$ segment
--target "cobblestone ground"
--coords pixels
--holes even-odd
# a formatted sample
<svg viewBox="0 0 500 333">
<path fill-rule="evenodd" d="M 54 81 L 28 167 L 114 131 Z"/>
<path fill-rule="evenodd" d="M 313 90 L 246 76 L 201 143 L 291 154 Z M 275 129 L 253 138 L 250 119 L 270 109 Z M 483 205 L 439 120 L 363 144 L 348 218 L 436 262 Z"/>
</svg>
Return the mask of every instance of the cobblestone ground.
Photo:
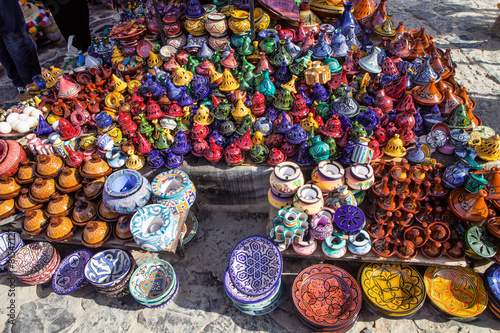
<svg viewBox="0 0 500 333">
<path fill-rule="evenodd" d="M 15 282 L 15 312 L 17 316 L 14 327 L 8 323 L 7 300 L 13 298 L 9 295 L 10 283 L 6 278 L 0 278 L 0 299 L 5 300 L 0 307 L 3 317 L 0 321 L 0 330 L 7 332 L 128 332 L 307 332 L 293 314 L 289 292 L 296 273 L 315 262 L 306 259 L 285 262 L 283 280 L 287 293 L 279 308 L 268 315 L 255 318 L 239 313 L 224 293 L 221 278 L 227 266 L 230 253 L 235 244 L 245 237 L 256 234 L 264 235 L 267 215 L 251 212 L 253 207 L 215 207 L 201 204 L 199 233 L 193 242 L 187 246 L 184 258 L 166 254 L 133 253 L 139 264 L 153 257 L 160 257 L 171 262 L 180 278 L 180 287 L 178 295 L 174 303 L 165 308 L 156 310 L 144 309 L 129 296 L 118 300 L 105 297 L 97 293 L 91 286 L 87 286 L 66 297 L 55 295 L 49 286 L 29 286 Z M 477 103 L 476 112 L 486 124 L 499 131 L 500 122 L 497 115 L 500 92 L 500 25 L 495 22 L 499 13 L 495 1 L 462 1 L 424 0 L 416 1 L 388 0 L 388 12 L 394 13 L 394 22 L 405 21 L 406 28 L 417 29 L 424 25 L 428 34 L 434 35 L 439 48 L 452 48 L 453 57 L 458 66 L 456 81 L 467 87 L 470 95 Z M 384 319 L 374 315 L 363 308 L 360 313 L 358 322 L 350 332 L 440 332 L 444 333 L 496 331 L 500 323 L 488 309 L 476 321 L 469 323 L 446 321 L 432 311 L 427 300 L 425 306 L 411 319 L 397 321 Z M 91 6 L 92 30 L 98 34 L 117 19 L 116 13 L 99 6 Z M 44 67 L 63 64 L 65 50 L 63 45 L 40 49 L 40 59 Z M 18 98 L 16 91 L 4 73 L 0 73 L 0 108 L 15 103 Z M 355 275 L 360 264 L 353 262 L 348 263 L 332 262 Z M 58 247 L 65 256 L 72 248 Z"/>
</svg>

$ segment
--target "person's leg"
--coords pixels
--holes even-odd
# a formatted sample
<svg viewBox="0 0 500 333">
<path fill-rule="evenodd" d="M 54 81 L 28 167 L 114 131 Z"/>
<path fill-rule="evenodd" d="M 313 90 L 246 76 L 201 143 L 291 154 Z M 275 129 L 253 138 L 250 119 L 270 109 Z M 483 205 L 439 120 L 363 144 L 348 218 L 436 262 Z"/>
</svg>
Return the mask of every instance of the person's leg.
<svg viewBox="0 0 500 333">
<path fill-rule="evenodd" d="M 8 76 L 12 81 L 15 87 L 23 87 L 25 86 L 23 81 L 19 75 L 16 66 L 9 53 L 3 41 L 0 36 L 0 62 L 5 68 Z"/>
</svg>

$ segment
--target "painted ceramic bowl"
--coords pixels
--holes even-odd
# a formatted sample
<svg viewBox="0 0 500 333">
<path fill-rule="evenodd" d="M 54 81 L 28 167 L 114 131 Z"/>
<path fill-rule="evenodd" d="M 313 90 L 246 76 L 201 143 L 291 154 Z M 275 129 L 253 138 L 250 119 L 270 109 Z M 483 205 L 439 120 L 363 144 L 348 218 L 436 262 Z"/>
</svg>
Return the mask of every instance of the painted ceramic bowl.
<svg viewBox="0 0 500 333">
<path fill-rule="evenodd" d="M 33 210 L 25 212 L 25 218 L 23 224 L 23 231 L 29 234 L 35 235 L 40 233 L 49 223 L 49 218 L 43 210 L 37 209 L 38 210 Z"/>
<path fill-rule="evenodd" d="M 52 258 L 48 264 L 36 273 L 28 276 L 19 277 L 19 280 L 24 283 L 32 285 L 43 284 L 49 281 L 52 277 L 60 262 L 60 256 L 58 252 L 54 249 L 54 254 Z"/>
<path fill-rule="evenodd" d="M 154 200 L 157 203 L 162 204 L 171 209 L 174 214 L 179 214 L 189 209 L 196 199 L 196 189 L 186 173 L 180 170 L 171 170 L 166 172 L 161 173 L 155 177 L 151 185 L 151 190 L 155 197 Z"/>
<path fill-rule="evenodd" d="M 51 196 L 51 201 L 47 205 L 46 210 L 46 214 L 50 217 L 59 217 L 66 216 L 70 213 L 74 206 L 74 202 L 73 198 L 67 195 L 61 195 L 58 193 L 56 193 Z"/>
<path fill-rule="evenodd" d="M 90 249 L 83 248 L 75 251 L 66 256 L 62 262 L 59 265 L 52 278 L 52 288 L 55 293 L 61 295 L 66 295 L 72 293 L 83 285 L 85 281 L 84 270 L 86 264 L 94 254 Z"/>
<path fill-rule="evenodd" d="M 13 176 L 18 170 L 21 161 L 25 159 L 26 155 L 21 145 L 17 141 L 13 140 L 0 140 L 0 175 Z"/>
<path fill-rule="evenodd" d="M 55 183 L 54 179 L 47 179 L 37 178 L 33 184 L 31 185 L 29 194 L 32 199 L 37 202 L 40 203 L 48 202 L 53 194 L 54 194 L 56 190 L 55 187 Z"/>
<path fill-rule="evenodd" d="M 53 258 L 55 250 L 51 244 L 47 242 L 34 242 L 22 247 L 16 252 L 12 258 L 11 264 L 9 264 L 9 271 L 13 274 L 19 277 L 26 277 L 35 274 L 45 267 Z"/>
<path fill-rule="evenodd" d="M 88 201 L 77 201 L 75 204 L 75 208 L 73 209 L 72 216 L 75 225 L 80 226 L 84 226 L 89 221 L 93 219 L 97 216 L 97 206 L 94 202 Z"/>
<path fill-rule="evenodd" d="M 106 222 L 98 221 L 90 221 L 85 227 L 82 236 L 82 242 L 85 246 L 90 247 L 98 247 L 102 245 L 110 236 L 111 232 L 110 226 Z"/>
<path fill-rule="evenodd" d="M 126 169 L 114 172 L 106 181 L 102 198 L 107 208 L 117 213 L 124 214 L 129 214 L 135 212 L 149 201 L 151 193 L 151 188 L 147 179 L 142 176 L 139 172 L 132 170 Z"/>
<path fill-rule="evenodd" d="M 92 200 L 96 198 L 102 193 L 106 179 L 106 177 L 102 177 L 95 179 L 88 182 L 83 186 L 83 190 L 84 194 L 87 199 Z"/>
<path fill-rule="evenodd" d="M 15 178 L 17 183 L 22 184 L 28 184 L 34 181 L 35 177 L 36 162 L 33 162 L 28 159 L 24 159 L 21 163 L 19 169 Z"/>
<path fill-rule="evenodd" d="M 0 199 L 8 199 L 16 197 L 20 193 L 21 189 L 21 187 L 15 180 L 15 179 L 6 175 L 2 175 L 1 177 L 0 175 Z"/>
<path fill-rule="evenodd" d="M 152 204 L 139 209 L 132 218 L 130 224 L 130 229 L 136 243 L 144 249 L 150 251 L 172 250 L 176 238 L 178 233 L 178 222 L 171 209 L 160 204 Z"/>
<path fill-rule="evenodd" d="M 139 266 L 130 279 L 129 286 L 132 296 L 141 303 L 151 304 L 162 300 L 170 295 L 174 291 L 174 287 L 176 283 L 176 275 L 174 269 L 167 261 L 159 259 L 153 259 L 155 260 L 150 260 Z"/>
<path fill-rule="evenodd" d="M 27 188 L 23 188 L 15 203 L 16 208 L 19 210 L 23 211 L 27 211 L 41 208 L 44 205 L 41 203 L 39 203 L 32 199 L 29 194 L 29 190 Z"/>
<path fill-rule="evenodd" d="M 130 293 L 129 289 L 129 285 L 130 279 L 134 271 L 136 270 L 137 266 L 134 259 L 131 258 L 132 261 L 130 270 L 124 278 L 119 283 L 112 287 L 107 288 L 103 288 L 94 286 L 96 290 L 100 293 L 105 295 L 108 297 L 119 298 L 127 295 Z"/>
<path fill-rule="evenodd" d="M 122 281 L 130 271 L 132 261 L 130 255 L 125 251 L 118 249 L 108 249 L 94 255 L 88 262 L 85 267 L 84 273 L 87 280 L 95 286 L 103 288 L 113 287 L 114 286 Z"/>
<path fill-rule="evenodd" d="M 50 224 L 47 226 L 46 235 L 47 240 L 55 242 L 63 241 L 67 239 L 73 235 L 75 228 L 70 218 L 64 217 L 55 217 L 50 220 Z"/>
<path fill-rule="evenodd" d="M 486 291 L 482 280 L 471 268 L 430 266 L 427 269 L 424 276 L 425 287 L 427 295 L 434 306 L 448 316 L 460 318 L 477 318 L 486 308 L 488 301 L 488 295 Z"/>
<path fill-rule="evenodd" d="M 14 214 L 15 212 L 15 203 L 14 199 L 9 199 L 5 200 L 1 200 L 0 203 L 0 220 L 3 219 L 4 219 Z"/>
<path fill-rule="evenodd" d="M 94 179 L 100 178 L 109 175 L 112 171 L 111 167 L 107 163 L 106 161 L 101 158 L 98 154 L 92 154 L 91 159 L 85 162 L 80 168 L 80 172 L 82 176 L 87 178 Z"/>
<path fill-rule="evenodd" d="M 9 260 L 18 250 L 24 246 L 24 243 L 19 234 L 15 232 L 7 232 L 0 234 L 0 271 L 6 270 L 6 266 Z"/>
<path fill-rule="evenodd" d="M 56 155 L 37 155 L 37 164 L 35 173 L 39 177 L 46 179 L 52 178 L 56 177 L 64 165 L 62 158 Z"/>
<path fill-rule="evenodd" d="M 68 167 L 63 167 L 62 171 L 57 180 L 56 186 L 58 190 L 64 193 L 74 192 L 82 187 L 82 178 L 77 169 Z"/>
</svg>

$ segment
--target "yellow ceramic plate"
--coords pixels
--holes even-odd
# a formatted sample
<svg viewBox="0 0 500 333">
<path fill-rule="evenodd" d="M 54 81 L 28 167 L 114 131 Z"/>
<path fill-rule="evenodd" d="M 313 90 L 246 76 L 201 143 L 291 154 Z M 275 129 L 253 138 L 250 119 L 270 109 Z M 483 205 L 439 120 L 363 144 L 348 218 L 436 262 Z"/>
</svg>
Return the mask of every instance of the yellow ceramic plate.
<svg viewBox="0 0 500 333">
<path fill-rule="evenodd" d="M 468 318 L 477 316 L 485 310 L 488 302 L 488 296 L 481 278 L 470 268 L 452 267 L 428 267 L 425 273 L 424 280 L 427 294 L 430 300 L 441 310 L 455 317 Z"/>
<path fill-rule="evenodd" d="M 390 316 L 406 315 L 418 310 L 419 306 L 425 301 L 425 294 L 424 283 L 420 274 L 412 267 L 408 265 L 390 264 L 372 264 L 363 264 L 358 272 L 358 280 L 363 293 L 363 297 L 374 306 L 384 312 L 392 315 Z"/>
</svg>

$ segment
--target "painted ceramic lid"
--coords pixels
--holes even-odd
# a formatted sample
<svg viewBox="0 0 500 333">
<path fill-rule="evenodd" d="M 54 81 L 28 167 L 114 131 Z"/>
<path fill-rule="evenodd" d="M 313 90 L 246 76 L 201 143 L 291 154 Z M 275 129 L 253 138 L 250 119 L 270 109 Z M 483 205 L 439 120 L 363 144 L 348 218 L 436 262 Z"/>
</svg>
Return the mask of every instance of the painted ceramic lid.
<svg viewBox="0 0 500 333">
<path fill-rule="evenodd" d="M 266 293 L 276 288 L 280 281 L 283 267 L 282 258 L 280 251 L 270 240 L 260 236 L 252 236 L 244 239 L 239 243 L 236 246 L 233 250 L 229 260 L 229 273 L 231 280 L 238 290 L 243 293 L 250 296 L 258 296 Z"/>
<path fill-rule="evenodd" d="M 71 293 L 79 288 L 85 280 L 84 269 L 86 264 L 94 254 L 90 249 L 82 248 L 71 253 L 61 262 L 52 279 L 52 288 L 55 293 L 61 295 L 66 295 Z"/>
<path fill-rule="evenodd" d="M 317 264 L 309 267 L 299 273 L 294 282 L 292 288 L 292 298 L 294 306 L 297 311 L 301 316 L 312 324 L 319 327 L 327 327 L 332 329 L 343 326 L 350 323 L 357 315 L 361 307 L 362 301 L 362 296 L 360 288 L 355 279 L 347 272 L 335 266 L 326 264 Z"/>
<path fill-rule="evenodd" d="M 130 269 L 132 261 L 128 253 L 119 249 L 110 249 L 103 251 L 96 254 L 89 260 L 85 267 L 84 273 L 87 280 L 93 284 L 100 287 L 111 287 L 119 283 L 126 276 Z"/>
<path fill-rule="evenodd" d="M 467 244 L 471 249 L 475 253 L 484 258 L 489 258 L 493 257 L 496 253 L 498 248 L 497 249 L 496 239 L 484 228 L 480 226 L 473 226 L 467 230 L 466 236 L 466 240 Z"/>
<path fill-rule="evenodd" d="M 424 277 L 425 287 L 427 295 L 433 304 L 442 311 L 454 317 L 469 318 L 475 318 L 485 310 L 488 302 L 488 296 L 481 278 L 470 268 L 454 267 L 444 267 L 432 266 L 427 268 Z"/>
<path fill-rule="evenodd" d="M 363 294 L 363 298 L 369 301 L 370 305 L 384 312 L 396 315 L 403 315 L 411 313 L 419 309 L 426 297 L 423 278 L 412 266 L 399 264 L 379 264 L 371 263 L 365 264 L 358 270 L 358 279 Z"/>
<path fill-rule="evenodd" d="M 465 144 L 471 139 L 471 135 L 463 129 L 454 129 L 450 130 L 450 138 L 459 144 Z"/>
<path fill-rule="evenodd" d="M 426 140 L 426 142 L 430 147 L 435 149 L 440 148 L 445 146 L 447 142 L 447 138 L 446 133 L 440 130 L 433 130 L 427 135 Z"/>
<path fill-rule="evenodd" d="M 161 173 L 154 178 L 151 184 L 151 190 L 154 195 L 158 197 L 163 198 L 171 199 L 176 197 L 180 195 L 186 188 L 189 184 L 190 181 L 188 175 L 184 172 L 180 170 L 171 170 L 166 172 Z"/>
<path fill-rule="evenodd" d="M 336 225 L 341 229 L 346 232 L 351 232 L 358 231 L 364 227 L 365 221 L 365 216 L 362 210 L 355 206 L 348 205 L 344 205 L 337 209 L 335 212 L 334 220 Z"/>
<path fill-rule="evenodd" d="M 485 271 L 484 276 L 487 286 L 489 290 L 489 294 L 497 304 L 500 304 L 500 264 L 496 263 L 494 263 Z"/>
</svg>

